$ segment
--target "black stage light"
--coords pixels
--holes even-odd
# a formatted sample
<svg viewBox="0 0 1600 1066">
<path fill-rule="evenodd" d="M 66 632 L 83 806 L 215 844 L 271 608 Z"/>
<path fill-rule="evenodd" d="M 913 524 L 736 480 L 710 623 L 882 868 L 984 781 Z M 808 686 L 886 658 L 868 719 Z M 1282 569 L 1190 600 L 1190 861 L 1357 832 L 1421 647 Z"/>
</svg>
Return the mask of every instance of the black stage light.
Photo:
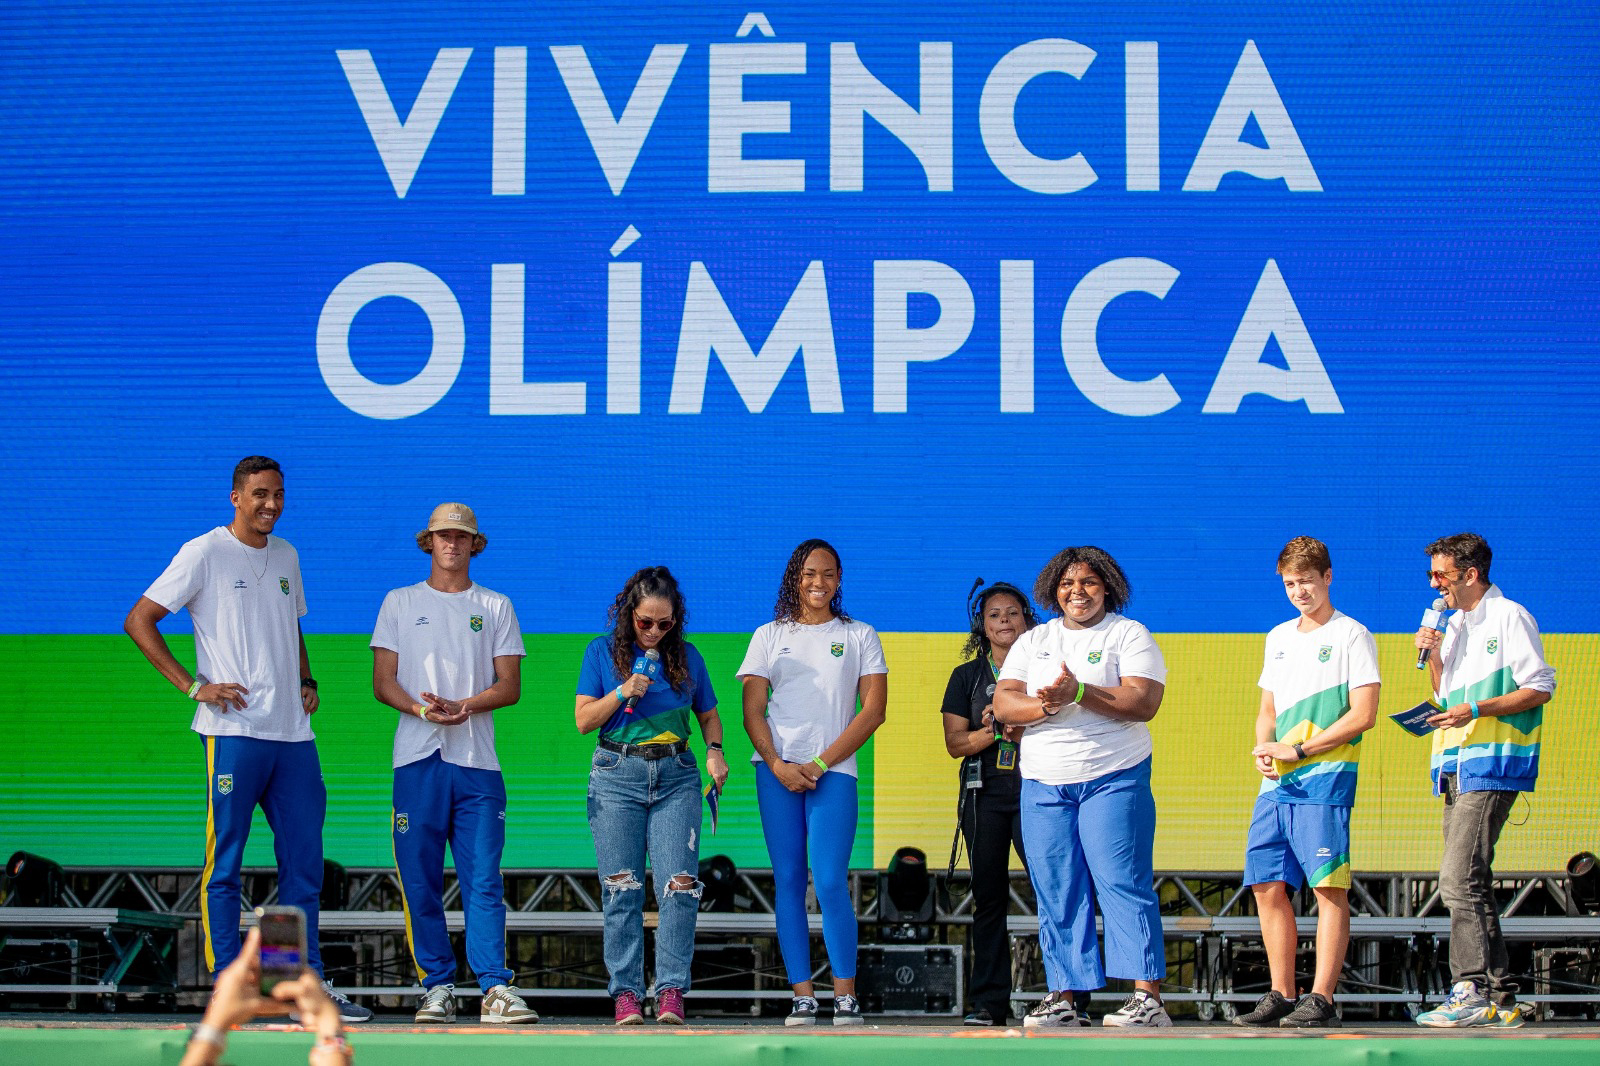
<svg viewBox="0 0 1600 1066">
<path fill-rule="evenodd" d="M 907 846 L 896 850 L 886 872 L 879 875 L 878 906 L 881 938 L 889 943 L 927 943 L 933 939 L 933 921 L 935 909 L 934 884 L 927 867 L 925 853 L 919 849 Z"/>
<path fill-rule="evenodd" d="M 324 859 L 322 888 L 319 901 L 320 911 L 333 911 L 347 909 L 349 892 L 348 891 L 349 879 L 345 866 L 330 859 Z"/>
<path fill-rule="evenodd" d="M 728 856 L 719 854 L 701 860 L 698 867 L 698 878 L 703 887 L 699 910 L 705 912 L 732 912 L 735 906 L 737 877 L 737 867 Z"/>
<path fill-rule="evenodd" d="M 65 882 L 62 867 L 53 861 L 38 855 L 19 850 L 12 854 L 5 868 L 6 877 L 9 884 L 9 902 L 14 906 L 53 907 L 61 905 Z"/>
<path fill-rule="evenodd" d="M 1584 851 L 1576 854 L 1567 863 L 1566 870 L 1569 882 L 1568 891 L 1574 908 L 1579 912 L 1592 915 L 1600 914 L 1600 861 L 1593 852 Z"/>
</svg>

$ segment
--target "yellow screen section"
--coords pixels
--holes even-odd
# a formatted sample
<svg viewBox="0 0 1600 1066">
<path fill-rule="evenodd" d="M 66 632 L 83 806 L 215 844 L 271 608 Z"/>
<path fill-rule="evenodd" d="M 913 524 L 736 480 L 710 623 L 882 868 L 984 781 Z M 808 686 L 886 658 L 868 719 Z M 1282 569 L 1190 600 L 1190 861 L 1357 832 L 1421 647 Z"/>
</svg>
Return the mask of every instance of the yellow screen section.
<svg viewBox="0 0 1600 1066">
<path fill-rule="evenodd" d="M 1251 762 L 1264 634 L 1155 634 L 1169 670 L 1163 707 L 1151 725 L 1154 747 L 1153 788 L 1158 809 L 1155 866 L 1165 870 L 1225 871 L 1242 869 L 1247 828 L 1260 780 Z M 947 681 L 965 637 L 951 634 L 895 633 L 881 635 L 891 671 L 888 720 L 875 737 L 874 851 L 877 863 L 886 863 L 898 846 L 924 848 L 934 869 L 946 862 L 955 825 L 957 763 L 944 750 L 940 710 Z M 1545 711 L 1538 791 L 1519 798 L 1497 848 L 1495 866 L 1498 871 L 1549 872 L 1560 870 L 1575 852 L 1600 849 L 1600 799 L 1596 784 L 1600 739 L 1591 699 L 1600 686 L 1600 633 L 1544 636 L 1546 657 L 1557 671 L 1558 689 Z M 1431 794 L 1428 772 L 1429 744 L 1386 719 L 1430 696 L 1426 671 L 1417 671 L 1411 633 L 1376 636 L 1383 684 L 1378 724 L 1362 739 L 1358 795 L 1352 818 L 1352 861 L 1357 871 L 1428 871 L 1439 864 L 1441 800 Z"/>
</svg>

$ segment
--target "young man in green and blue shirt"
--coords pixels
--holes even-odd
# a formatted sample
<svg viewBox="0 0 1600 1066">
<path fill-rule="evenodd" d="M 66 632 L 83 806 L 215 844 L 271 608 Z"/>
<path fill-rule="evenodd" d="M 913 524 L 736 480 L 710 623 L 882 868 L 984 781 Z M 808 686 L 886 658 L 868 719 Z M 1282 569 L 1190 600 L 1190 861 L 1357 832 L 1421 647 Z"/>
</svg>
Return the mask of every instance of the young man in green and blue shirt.
<svg viewBox="0 0 1600 1066">
<path fill-rule="evenodd" d="M 1333 573 L 1327 546 L 1311 537 L 1296 537 L 1279 553 L 1278 572 L 1299 616 L 1274 628 L 1267 637 L 1253 759 L 1263 779 L 1248 837 L 1245 876 L 1255 895 L 1272 985 L 1253 1010 L 1236 1018 L 1237 1025 L 1293 1028 L 1339 1025 L 1332 997 L 1348 943 L 1350 870 L 1349 823 L 1355 796 L 1361 735 L 1375 724 L 1380 686 L 1375 643 L 1367 628 L 1333 608 L 1329 592 Z M 1298 934 L 1290 894 L 1307 883 L 1318 901 L 1315 973 L 1312 990 L 1295 1002 L 1295 958 Z"/>
</svg>

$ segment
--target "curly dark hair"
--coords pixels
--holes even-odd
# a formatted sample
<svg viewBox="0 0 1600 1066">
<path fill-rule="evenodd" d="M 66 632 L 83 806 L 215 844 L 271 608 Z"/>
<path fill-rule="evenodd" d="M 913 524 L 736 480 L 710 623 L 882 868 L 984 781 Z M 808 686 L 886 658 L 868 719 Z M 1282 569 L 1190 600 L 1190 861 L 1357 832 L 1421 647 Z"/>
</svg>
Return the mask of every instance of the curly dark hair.
<svg viewBox="0 0 1600 1066">
<path fill-rule="evenodd" d="M 1026 630 L 1039 625 L 1038 617 L 1028 596 L 1015 586 L 1005 582 L 996 582 L 969 597 L 970 633 L 959 657 L 964 660 L 970 659 L 980 652 L 987 656 L 991 649 L 991 643 L 987 635 L 984 620 L 984 615 L 990 599 L 1001 595 L 1012 596 L 1021 606 Z"/>
<path fill-rule="evenodd" d="M 652 566 L 641 569 L 629 577 L 609 609 L 607 616 L 610 629 L 609 645 L 613 664 L 618 676 L 628 678 L 633 672 L 635 636 L 634 611 L 646 598 L 663 598 L 671 604 L 675 625 L 664 634 L 659 643 L 666 678 L 675 692 L 685 693 L 689 678 L 685 635 L 688 612 L 678 582 L 665 566 Z"/>
<path fill-rule="evenodd" d="M 1490 582 L 1489 574 L 1492 561 L 1492 551 L 1485 538 L 1476 533 L 1464 532 L 1441 538 L 1429 544 L 1424 550 L 1429 556 L 1442 555 L 1450 557 L 1456 567 L 1464 571 L 1469 568 L 1477 568 L 1481 582 L 1487 586 Z"/>
<path fill-rule="evenodd" d="M 1108 613 L 1122 614 L 1131 599 L 1131 588 L 1123 571 L 1111 555 L 1102 549 L 1094 546 L 1072 546 L 1064 549 L 1055 555 L 1040 572 L 1034 586 L 1034 598 L 1058 617 L 1062 614 L 1057 593 L 1063 575 L 1073 564 L 1082 564 L 1094 571 L 1105 587 L 1105 606 Z"/>
<path fill-rule="evenodd" d="M 804 541 L 794 549 L 784 571 L 774 609 L 774 620 L 797 622 L 801 614 L 798 590 L 798 584 L 806 558 L 816 549 L 823 549 L 833 556 L 841 577 L 841 584 L 829 604 L 830 611 L 841 621 L 848 622 L 852 620 L 842 605 L 842 561 L 836 549 L 824 539 L 812 538 Z"/>
</svg>

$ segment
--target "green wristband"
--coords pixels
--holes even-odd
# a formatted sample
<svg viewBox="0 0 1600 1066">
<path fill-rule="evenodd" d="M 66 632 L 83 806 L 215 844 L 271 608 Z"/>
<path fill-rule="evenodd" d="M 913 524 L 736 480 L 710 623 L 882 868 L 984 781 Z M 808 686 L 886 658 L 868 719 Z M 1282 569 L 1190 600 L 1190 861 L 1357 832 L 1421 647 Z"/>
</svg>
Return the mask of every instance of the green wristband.
<svg viewBox="0 0 1600 1066">
<path fill-rule="evenodd" d="M 821 768 L 825 772 L 829 770 L 829 766 L 820 756 L 814 756 L 811 761 Z"/>
<path fill-rule="evenodd" d="M 1084 697 L 1086 685 L 1080 680 L 1075 698 L 1073 702 L 1081 704 L 1082 697 Z"/>
<path fill-rule="evenodd" d="M 192 700 L 196 699 L 199 692 L 205 683 L 197 677 L 187 691 L 187 697 Z"/>
</svg>

